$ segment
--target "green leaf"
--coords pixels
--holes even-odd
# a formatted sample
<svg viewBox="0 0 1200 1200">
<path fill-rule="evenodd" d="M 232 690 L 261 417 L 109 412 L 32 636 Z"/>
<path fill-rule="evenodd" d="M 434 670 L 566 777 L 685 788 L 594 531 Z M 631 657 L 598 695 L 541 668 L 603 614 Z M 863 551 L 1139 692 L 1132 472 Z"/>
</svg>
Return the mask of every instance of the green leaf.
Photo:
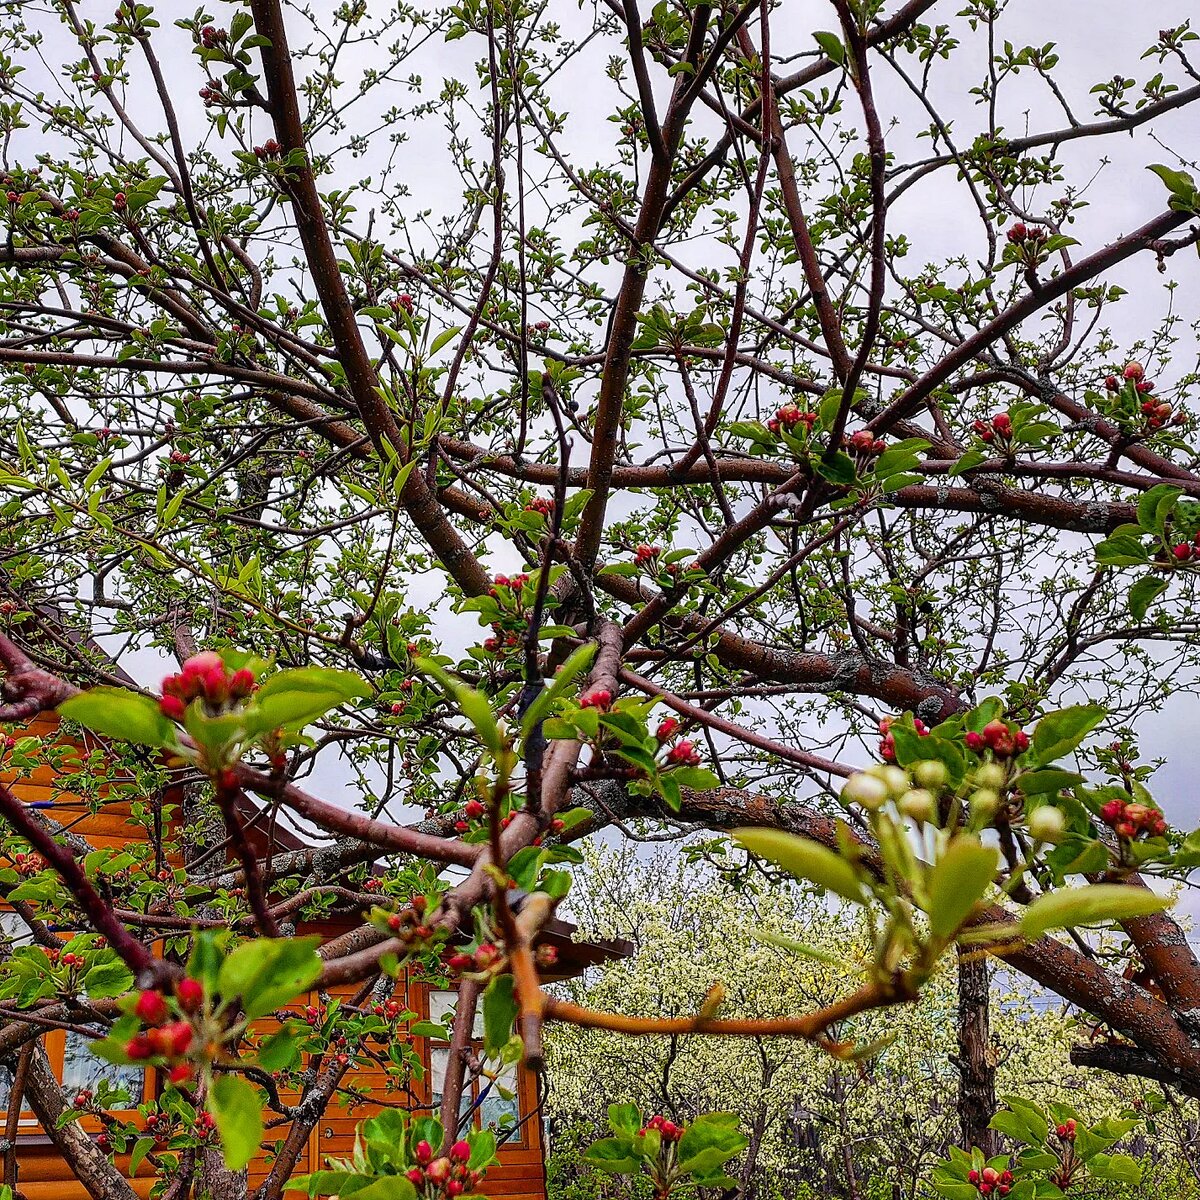
<svg viewBox="0 0 1200 1200">
<path fill-rule="evenodd" d="M 827 460 L 823 459 L 817 464 L 817 473 L 832 483 L 850 487 L 855 481 L 857 476 L 854 462 L 848 455 L 839 451 Z"/>
<path fill-rule="evenodd" d="M 299 1051 L 294 1037 L 288 1030 L 284 1029 L 268 1037 L 263 1043 L 258 1052 L 258 1060 L 261 1067 L 265 1070 L 273 1072 L 294 1066 L 299 1061 Z"/>
<path fill-rule="evenodd" d="M 985 846 L 972 837 L 960 836 L 951 841 L 931 870 L 928 882 L 928 913 L 931 932 L 938 941 L 947 941 L 955 935 L 992 883 L 998 866 L 998 852 L 992 846 Z"/>
<path fill-rule="evenodd" d="M 416 1200 L 415 1186 L 405 1177 L 397 1175 L 386 1175 L 378 1177 L 362 1188 L 347 1192 L 343 1190 L 342 1195 L 354 1196 L 354 1200 Z"/>
<path fill-rule="evenodd" d="M 242 1170 L 259 1151 L 263 1138 L 262 1108 L 256 1090 L 244 1079 L 231 1075 L 221 1075 L 216 1080 L 209 1094 L 208 1107 L 221 1136 L 226 1164 L 233 1171 Z"/>
<path fill-rule="evenodd" d="M 1140 496 L 1137 505 L 1137 515 L 1138 525 L 1147 532 L 1160 537 L 1164 532 L 1167 518 L 1183 493 L 1182 489 L 1168 484 L 1160 484 L 1149 489 Z"/>
<path fill-rule="evenodd" d="M 127 966 L 119 960 L 114 959 L 95 964 L 83 975 L 82 986 L 89 999 L 113 998 L 122 995 L 133 987 L 133 975 Z"/>
<path fill-rule="evenodd" d="M 254 695 L 252 710 L 261 716 L 256 728 L 263 730 L 283 726 L 302 727 L 349 700 L 370 695 L 370 689 L 359 676 L 351 672 L 322 668 L 299 668 L 279 672 L 269 678 Z"/>
<path fill-rule="evenodd" d="M 1131 1156 L 1124 1154 L 1115 1154 L 1097 1153 L 1086 1161 L 1087 1170 L 1094 1178 L 1131 1185 L 1136 1185 L 1141 1182 L 1142 1174 L 1140 1166 Z"/>
<path fill-rule="evenodd" d="M 1040 897 L 1031 904 L 1020 920 L 1021 934 L 1030 940 L 1035 940 L 1051 929 L 1115 920 L 1119 921 L 1148 915 L 1162 911 L 1174 904 L 1171 899 L 1159 896 L 1145 888 L 1119 884 L 1095 884 L 1084 887 L 1059 889 Z"/>
<path fill-rule="evenodd" d="M 474 727 L 480 739 L 493 755 L 498 757 L 504 751 L 504 740 L 489 701 L 483 694 L 453 678 L 438 664 L 426 658 L 416 658 L 413 663 L 416 669 L 433 677 Z"/>
<path fill-rule="evenodd" d="M 1097 545 L 1095 549 L 1096 563 L 1109 566 L 1130 566 L 1147 564 L 1150 560 L 1150 555 L 1143 542 L 1136 537 L 1126 534 L 1114 534 Z"/>
<path fill-rule="evenodd" d="M 161 712 L 158 703 L 149 697 L 122 688 L 96 687 L 63 701 L 58 707 L 59 714 L 78 722 L 99 735 L 157 748 L 164 748 L 175 743 L 174 725 Z"/>
<path fill-rule="evenodd" d="M 412 1025 L 409 1032 L 413 1037 L 433 1038 L 439 1040 L 447 1040 L 447 1030 L 446 1026 L 430 1021 L 419 1021 Z"/>
<path fill-rule="evenodd" d="M 833 851 L 810 840 L 778 830 L 754 828 L 740 828 L 732 831 L 734 839 L 752 853 L 776 863 L 795 876 L 805 879 L 856 903 L 864 903 L 864 889 L 855 867 L 845 858 Z"/>
<path fill-rule="evenodd" d="M 583 1157 L 585 1162 L 603 1172 L 614 1174 L 634 1174 L 640 1169 L 642 1155 L 636 1155 L 633 1139 L 622 1137 L 620 1138 L 604 1138 L 592 1143 L 585 1151 Z"/>
<path fill-rule="evenodd" d="M 736 1114 L 704 1114 L 687 1127 L 678 1145 L 677 1156 L 679 1170 L 703 1175 L 713 1171 L 741 1151 L 748 1143 L 748 1139 L 738 1130 Z"/>
<path fill-rule="evenodd" d="M 1141 578 L 1131 586 L 1127 598 L 1128 610 L 1135 621 L 1143 621 L 1152 602 L 1168 587 L 1168 580 L 1152 575 Z"/>
<path fill-rule="evenodd" d="M 814 32 L 813 37 L 830 60 L 840 66 L 845 64 L 846 57 L 845 46 L 835 33 L 824 31 Z"/>
<path fill-rule="evenodd" d="M 155 1146 L 155 1140 L 150 1137 L 142 1137 L 137 1140 L 132 1150 L 129 1167 L 129 1178 L 135 1177 L 140 1166 L 149 1152 Z"/>
<path fill-rule="evenodd" d="M 224 998 L 240 997 L 247 1017 L 253 1019 L 281 1007 L 309 988 L 320 976 L 323 965 L 315 950 L 322 939 L 316 935 L 301 938 L 259 939 L 242 944 L 225 959 L 218 974 L 217 989 Z"/>
<path fill-rule="evenodd" d="M 1078 786 L 1083 783 L 1083 777 L 1079 774 L 1054 768 L 1023 772 L 1015 778 L 1014 785 L 1025 796 L 1042 795 L 1055 795 L 1062 790 Z"/>
<path fill-rule="evenodd" d="M 597 643 L 590 642 L 575 649 L 561 666 L 550 684 L 541 691 L 522 717 L 520 727 L 522 736 L 526 736 L 549 711 L 554 701 L 565 692 L 575 678 L 590 666 L 598 648 Z"/>
<path fill-rule="evenodd" d="M 484 1024 L 484 1049 L 486 1054 L 494 1056 L 510 1041 L 519 1009 L 515 993 L 514 978 L 510 973 L 493 979 L 484 993 L 482 1004 Z"/>
<path fill-rule="evenodd" d="M 642 1125 L 641 1113 L 637 1105 L 632 1103 L 609 1104 L 608 1111 L 608 1117 L 609 1125 L 615 1134 L 620 1135 L 633 1136 Z"/>
<path fill-rule="evenodd" d="M 1098 705 L 1081 705 L 1048 714 L 1041 719 L 1033 732 L 1032 746 L 1037 765 L 1046 765 L 1068 754 L 1080 745 L 1088 733 L 1104 719 L 1107 710 Z"/>
</svg>

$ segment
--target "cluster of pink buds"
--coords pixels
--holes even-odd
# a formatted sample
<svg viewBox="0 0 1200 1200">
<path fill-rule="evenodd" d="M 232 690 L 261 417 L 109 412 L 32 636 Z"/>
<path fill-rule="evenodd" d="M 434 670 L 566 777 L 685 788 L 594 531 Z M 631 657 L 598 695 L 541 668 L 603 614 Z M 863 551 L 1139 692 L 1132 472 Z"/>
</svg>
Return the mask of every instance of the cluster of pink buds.
<svg viewBox="0 0 1200 1200">
<path fill-rule="evenodd" d="M 1049 234 L 1044 228 L 1035 225 L 1028 226 L 1022 222 L 1016 222 L 1007 232 L 1006 236 L 1008 241 L 1013 244 L 1031 243 L 1036 246 L 1048 240 Z"/>
<path fill-rule="evenodd" d="M 390 999 L 383 1003 L 378 1003 L 373 1006 L 372 1012 L 377 1016 L 391 1023 L 397 1019 L 402 1012 L 406 1011 L 400 1003 L 394 999 Z"/>
<path fill-rule="evenodd" d="M 253 147 L 253 154 L 260 160 L 277 157 L 281 152 L 281 147 L 277 140 L 270 138 L 263 145 Z"/>
<path fill-rule="evenodd" d="M 609 689 L 601 687 L 593 687 L 582 695 L 579 702 L 581 708 L 594 708 L 600 711 L 608 711 L 612 704 L 613 696 Z"/>
<path fill-rule="evenodd" d="M 253 672 L 244 668 L 230 672 L 219 655 L 210 651 L 192 656 L 184 662 L 180 673 L 168 677 L 163 681 L 160 708 L 164 714 L 174 720 L 183 720 L 189 702 L 201 698 L 210 715 L 216 715 L 244 701 L 257 687 Z"/>
<path fill-rule="evenodd" d="M 496 576 L 488 594 L 494 598 L 499 598 L 505 591 L 518 595 L 529 581 L 529 574 L 522 573 L 511 577 L 501 574 Z"/>
<path fill-rule="evenodd" d="M 999 1171 L 991 1167 L 986 1167 L 981 1171 L 971 1170 L 968 1174 L 968 1181 L 974 1185 L 981 1195 L 995 1194 L 999 1196 L 1006 1196 L 1011 1190 L 1013 1179 L 1011 1171 L 1007 1170 Z"/>
<path fill-rule="evenodd" d="M 146 1133 L 154 1139 L 157 1144 L 167 1143 L 176 1131 L 176 1122 L 168 1113 L 152 1113 L 146 1117 L 145 1124 Z"/>
<path fill-rule="evenodd" d="M 686 739 L 682 739 L 671 747 L 667 754 L 666 760 L 668 765 L 676 767 L 694 767 L 699 765 L 702 760 L 700 753 L 696 750 L 694 743 Z"/>
<path fill-rule="evenodd" d="M 890 763 L 896 761 L 895 740 L 891 728 L 894 723 L 894 718 L 886 717 L 880 720 L 878 728 L 881 738 L 878 747 L 878 753 L 883 760 Z M 931 730 L 918 718 L 914 718 L 914 730 L 920 737 L 928 736 Z"/>
<path fill-rule="evenodd" d="M 803 411 L 795 404 L 787 404 L 777 409 L 774 417 L 767 421 L 767 426 L 771 433 L 777 434 L 783 429 L 790 432 L 798 425 L 803 425 L 809 433 L 819 418 L 816 413 Z"/>
<path fill-rule="evenodd" d="M 1198 530 L 1192 543 L 1180 542 L 1173 546 L 1171 552 L 1174 559 L 1180 563 L 1200 561 L 1200 531 Z"/>
<path fill-rule="evenodd" d="M 204 102 L 206 108 L 215 106 L 224 102 L 225 98 L 223 93 L 219 84 L 213 81 L 209 81 L 199 91 L 198 95 Z"/>
<path fill-rule="evenodd" d="M 528 502 L 524 507 L 524 511 L 536 513 L 540 514 L 548 518 L 552 515 L 555 509 L 554 499 L 538 497 Z"/>
<path fill-rule="evenodd" d="M 302 1016 L 307 1025 L 314 1028 L 323 1021 L 323 1015 L 322 1011 L 318 1006 L 308 1005 L 304 1008 Z"/>
<path fill-rule="evenodd" d="M 465 972 L 486 972 L 496 965 L 503 957 L 501 950 L 494 944 L 486 942 L 473 951 L 455 951 L 444 956 L 443 962 L 448 971 L 454 974 Z"/>
<path fill-rule="evenodd" d="M 1127 803 L 1115 798 L 1103 805 L 1100 811 L 1101 819 L 1121 837 L 1131 840 L 1143 834 L 1150 837 L 1162 836 L 1168 828 L 1167 824 L 1160 811 L 1152 806 L 1135 803 Z"/>
<path fill-rule="evenodd" d="M 876 456 L 882 453 L 886 448 L 886 442 L 882 439 L 875 438 L 868 430 L 859 430 L 845 439 L 845 445 L 851 450 L 862 456 Z"/>
<path fill-rule="evenodd" d="M 73 207 L 64 211 L 63 217 L 66 221 L 74 223 L 80 219 L 81 213 L 79 209 Z"/>
<path fill-rule="evenodd" d="M 540 334 L 548 332 L 550 325 L 549 321 L 543 319 L 527 326 L 527 332 L 531 334 Z"/>
<path fill-rule="evenodd" d="M 1068 1119 L 1067 1121 L 1056 1126 L 1056 1134 L 1060 1140 L 1071 1142 L 1075 1141 L 1077 1134 L 1077 1122 L 1073 1119 Z"/>
<path fill-rule="evenodd" d="M 429 926 L 423 923 L 423 917 L 429 904 L 424 896 L 418 895 L 411 898 L 409 907 L 387 917 L 387 927 L 397 939 L 405 943 L 422 942 L 427 941 L 434 933 Z"/>
<path fill-rule="evenodd" d="M 662 553 L 661 547 L 647 544 L 640 544 L 635 548 L 634 561 L 638 567 L 645 567 L 654 562 Z"/>
<path fill-rule="evenodd" d="M 147 988 L 139 994 L 133 1012 L 148 1028 L 132 1036 L 125 1046 L 125 1052 L 134 1062 L 160 1058 L 171 1067 L 168 1077 L 174 1083 L 186 1082 L 192 1075 L 192 1065 L 184 1059 L 195 1042 L 196 1030 L 189 1019 L 172 1019 L 172 1009 L 162 992 Z M 204 1003 L 204 987 L 198 980 L 188 978 L 180 981 L 175 990 L 176 1006 L 188 1017 L 200 1010 Z"/>
<path fill-rule="evenodd" d="M 40 854 L 33 852 L 28 853 L 18 852 L 12 856 L 13 867 L 17 874 L 23 876 L 30 876 L 41 872 L 46 866 L 45 861 Z"/>
<path fill-rule="evenodd" d="M 172 450 L 169 455 L 169 462 L 174 465 L 184 465 L 191 461 L 191 455 L 185 452 L 176 450 Z"/>
<path fill-rule="evenodd" d="M 389 302 L 389 306 L 394 313 L 397 313 L 403 309 L 407 314 L 412 315 L 414 308 L 414 301 L 412 296 L 407 293 L 403 293 L 394 298 Z"/>
<path fill-rule="evenodd" d="M 498 626 L 494 626 L 500 636 L 487 638 L 483 643 L 483 648 L 490 653 L 495 653 L 503 649 L 513 649 L 521 645 L 521 639 L 514 631 L 501 631 Z"/>
<path fill-rule="evenodd" d="M 486 814 L 486 807 L 479 801 L 474 799 L 467 802 L 463 809 L 463 816 L 455 822 L 455 829 L 459 832 L 466 832 L 470 827 L 470 822 L 477 821 Z"/>
<path fill-rule="evenodd" d="M 482 1181 L 484 1173 L 472 1170 L 467 1166 L 471 1153 L 469 1144 L 463 1139 L 451 1145 L 448 1157 L 434 1158 L 432 1146 L 426 1141 L 419 1141 L 414 1150 L 417 1165 L 407 1171 L 406 1176 L 421 1195 L 455 1197 L 473 1192 Z"/>
<path fill-rule="evenodd" d="M 1187 415 L 1182 412 L 1176 412 L 1169 402 L 1153 400 L 1150 395 L 1155 389 L 1155 383 L 1146 377 L 1143 364 L 1134 360 L 1125 364 L 1120 375 L 1110 374 L 1105 379 L 1105 387 L 1111 393 L 1116 393 L 1127 387 L 1132 387 L 1136 394 L 1147 397 L 1140 405 L 1140 410 L 1146 429 L 1151 431 L 1160 429 L 1169 423 L 1178 426 L 1187 424 Z"/>
<path fill-rule="evenodd" d="M 59 961 L 62 965 L 73 969 L 83 967 L 86 961 L 83 956 L 67 951 L 69 952 L 61 953 Z"/>
<path fill-rule="evenodd" d="M 82 1089 L 76 1095 L 73 1100 L 73 1106 L 77 1109 L 85 1109 L 91 1105 L 93 1098 L 93 1092 L 89 1089 Z"/>
<path fill-rule="evenodd" d="M 677 1142 L 683 1137 L 684 1127 L 673 1122 L 660 1115 L 654 1115 L 639 1132 L 639 1136 L 645 1137 L 650 1130 L 658 1131 L 663 1142 Z"/>
<path fill-rule="evenodd" d="M 982 420 L 975 420 L 973 427 L 975 432 L 985 444 L 991 444 L 998 438 L 1006 442 L 1012 434 L 1012 420 L 1008 413 L 998 413 L 991 418 L 989 423 Z"/>
<path fill-rule="evenodd" d="M 228 36 L 226 29 L 216 27 L 210 24 L 201 28 L 199 35 L 199 41 L 203 48 L 212 49 L 227 40 Z"/>
<path fill-rule="evenodd" d="M 979 755 L 990 749 L 996 758 L 1008 758 L 1026 751 L 1030 744 L 1030 738 L 1024 731 L 1011 729 L 1009 725 L 999 719 L 988 723 L 981 732 L 968 731 L 964 736 L 964 743 L 968 749 Z"/>
</svg>

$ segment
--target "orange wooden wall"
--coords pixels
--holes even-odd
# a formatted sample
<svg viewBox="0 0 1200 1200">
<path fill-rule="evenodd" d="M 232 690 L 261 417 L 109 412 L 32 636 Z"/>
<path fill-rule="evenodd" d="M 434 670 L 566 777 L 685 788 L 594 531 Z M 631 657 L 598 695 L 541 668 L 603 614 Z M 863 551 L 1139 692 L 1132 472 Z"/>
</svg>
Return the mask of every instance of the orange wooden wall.
<svg viewBox="0 0 1200 1200">
<path fill-rule="evenodd" d="M 500 1148 L 500 1162 L 489 1171 L 483 1187 L 486 1195 L 515 1200 L 544 1200 L 543 1129 L 537 1107 L 535 1079 L 523 1069 L 518 1075 L 521 1117 L 532 1114 L 515 1138 Z M 31 1115 L 22 1119 L 18 1145 L 19 1187 L 29 1200 L 86 1200 L 87 1194 Z M 84 801 L 60 793 L 51 813 L 96 848 L 117 848 L 146 837 L 140 826 L 131 823 L 128 803 L 106 803 L 93 815 Z M 352 1151 L 356 1126 L 380 1107 L 368 1101 L 348 1110 L 335 1098 L 313 1132 L 295 1171 L 299 1174 L 322 1167 L 326 1157 L 348 1157 Z M 23 801 L 51 800 L 53 773 L 44 767 L 20 777 L 0 763 L 0 777 Z M 343 1082 L 376 1098 L 394 1101 L 386 1076 L 378 1068 L 349 1070 Z M 428 988 L 405 977 L 398 982 L 395 998 L 423 1019 L 428 1016 Z M 19 732 L 52 739 L 57 733 L 57 718 L 43 715 Z M 265 1154 L 250 1163 L 251 1189 L 267 1175 L 271 1164 Z M 139 1195 L 147 1195 L 155 1179 L 145 1164 L 133 1184 Z M 152 1099 L 161 1082 L 153 1071 L 147 1073 L 145 1099 Z M 351 927 L 351 921 L 341 925 L 324 924 L 319 930 L 329 937 Z M 315 994 L 299 998 L 291 1007 L 299 1011 L 318 999 Z M 268 1131 L 269 1141 L 282 1140 L 286 1135 L 286 1125 Z M 417 1088 L 421 1101 L 429 1103 L 428 1076 Z M 357 989 L 348 985 L 331 993 L 349 999 Z M 428 1042 L 419 1039 L 427 1074 L 429 1065 Z M 97 1132 L 100 1123 L 90 1118 L 83 1127 Z M 61 1052 L 51 1053 L 52 1061 L 61 1062 Z M 128 1158 L 117 1162 L 127 1170 Z"/>
</svg>

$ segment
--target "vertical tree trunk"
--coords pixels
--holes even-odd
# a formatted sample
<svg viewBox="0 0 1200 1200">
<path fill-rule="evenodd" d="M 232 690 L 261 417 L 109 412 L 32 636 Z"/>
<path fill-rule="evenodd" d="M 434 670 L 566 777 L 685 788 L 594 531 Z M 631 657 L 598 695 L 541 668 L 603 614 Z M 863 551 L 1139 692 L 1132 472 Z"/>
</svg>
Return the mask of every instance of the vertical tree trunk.
<svg viewBox="0 0 1200 1200">
<path fill-rule="evenodd" d="M 964 954 L 960 948 L 958 963 L 958 1044 L 957 1065 L 960 1073 L 959 1114 L 964 1148 L 977 1147 L 989 1158 L 997 1149 L 995 1133 L 987 1127 L 996 1110 L 995 1069 L 990 1036 L 989 973 L 986 958 L 977 954 Z"/>
<path fill-rule="evenodd" d="M 71 1122 L 58 1127 L 59 1117 L 68 1110 L 61 1088 L 54 1076 L 43 1046 L 38 1041 L 28 1062 L 25 1086 L 25 1095 L 38 1121 L 66 1162 L 74 1176 L 94 1200 L 139 1200 L 132 1187 L 78 1123 Z"/>
</svg>

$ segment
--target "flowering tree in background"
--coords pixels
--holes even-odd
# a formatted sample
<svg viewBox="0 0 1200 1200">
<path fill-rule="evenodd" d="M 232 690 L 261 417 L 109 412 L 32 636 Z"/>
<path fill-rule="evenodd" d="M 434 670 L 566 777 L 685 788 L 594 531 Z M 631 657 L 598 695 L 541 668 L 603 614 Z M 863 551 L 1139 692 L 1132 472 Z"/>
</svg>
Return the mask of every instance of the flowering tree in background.
<svg viewBox="0 0 1200 1200">
<path fill-rule="evenodd" d="M 965 981 L 991 955 L 1087 1012 L 1111 1036 L 1079 1046 L 1076 1061 L 1200 1092 L 1200 967 L 1161 894 L 1200 865 L 1200 837 L 1167 819 L 1136 753 L 1138 722 L 1196 676 L 1200 509 L 1188 355 L 1178 317 L 1129 310 L 1143 264 L 1193 277 L 1200 194 L 1163 145 L 1200 94 L 1187 22 L 1145 34 L 1114 78 L 1070 81 L 1071 22 L 1037 46 L 1009 41 L 1003 4 L 831 0 L 818 27 L 762 2 L 544 7 L 470 1 L 443 9 L 251 0 L 189 15 L 123 2 L 109 20 L 72 1 L 0 3 L 5 240 L 1 250 L 0 594 L 6 895 L 36 940 L 5 958 L 0 1053 L 11 1053 L 86 993 L 110 1059 L 169 1071 L 180 1134 L 166 1188 L 234 1194 L 268 1117 L 291 1121 L 259 1200 L 279 1195 L 312 1128 L 382 1013 L 267 1038 L 255 1024 L 306 989 L 376 982 L 412 959 L 466 980 L 454 1032 L 461 1050 L 482 992 L 488 1061 L 541 1064 L 545 1022 L 640 1035 L 794 1036 L 847 1061 L 867 1053 L 855 1016 L 914 1002 L 951 952 Z M 873 952 L 844 992 L 794 1013 L 727 1018 L 718 987 L 695 1012 L 671 1017 L 589 1010 L 543 990 L 533 940 L 567 890 L 580 836 L 644 823 L 666 834 L 736 831 L 737 853 L 810 881 L 862 912 Z M 455 1132 L 466 1058 L 452 1055 L 440 1120 L 377 1119 L 362 1158 L 311 1177 L 311 1190 L 442 1197 L 476 1188 L 495 1147 Z M 117 875 L 8 786 L 45 763 L 81 795 L 111 783 L 138 801 L 155 863 L 187 847 L 187 874 Z M 719 1116 L 681 1128 L 620 1108 L 593 1161 L 649 1180 L 657 1194 L 718 1183 L 743 1137 Z M 1013 1183 L 979 1153 L 945 1167 L 947 1196 L 1061 1186 L 1078 1143 L 1011 1109 L 995 1128 L 1033 1147 Z M 107 1146 L 81 1137 L 36 1054 L 22 1086 L 92 1195 L 131 1195 Z M 1084 199 L 1095 162 L 1134 133 L 1136 222 L 1122 232 Z M 246 796 L 330 839 L 322 851 L 258 858 L 243 826 Z M 50 709 L 112 743 L 81 765 L 20 727 Z M 337 910 L 365 915 L 355 932 L 326 942 L 287 937 L 295 921 Z M 185 786 L 184 833 L 172 847 L 155 801 L 167 773 Z M 992 1116 L 984 1088 L 972 1093 L 964 1137 L 983 1150 Z M 182 668 L 145 693 L 122 686 L 156 654 Z M 1108 1133 L 1088 1129 L 1088 1171 L 1102 1180 Z M 292 1071 L 302 1099 L 287 1106 L 268 1082 Z M 944 215 L 932 241 L 919 204 Z"/>
</svg>

